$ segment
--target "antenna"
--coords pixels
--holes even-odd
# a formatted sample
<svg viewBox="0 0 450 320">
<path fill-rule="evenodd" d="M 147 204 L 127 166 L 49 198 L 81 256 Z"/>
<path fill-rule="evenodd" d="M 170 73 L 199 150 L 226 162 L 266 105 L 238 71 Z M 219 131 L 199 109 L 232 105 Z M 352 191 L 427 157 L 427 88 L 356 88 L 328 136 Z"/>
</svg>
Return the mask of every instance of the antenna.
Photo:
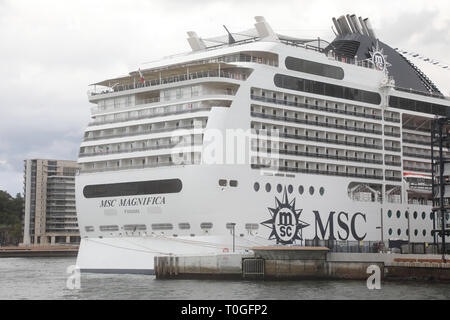
<svg viewBox="0 0 450 320">
<path fill-rule="evenodd" d="M 229 36 L 229 44 L 234 44 L 236 42 L 234 38 L 225 25 L 223 25 L 223 26 L 227 32 Z"/>
</svg>

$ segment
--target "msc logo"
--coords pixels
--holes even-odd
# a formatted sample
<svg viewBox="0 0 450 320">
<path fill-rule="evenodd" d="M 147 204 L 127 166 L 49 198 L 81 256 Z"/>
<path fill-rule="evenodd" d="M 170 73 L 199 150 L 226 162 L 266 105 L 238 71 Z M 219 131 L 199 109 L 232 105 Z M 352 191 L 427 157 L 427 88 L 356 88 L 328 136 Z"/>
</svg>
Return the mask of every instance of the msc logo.
<svg viewBox="0 0 450 320">
<path fill-rule="evenodd" d="M 372 61 L 375 66 L 377 70 L 384 71 L 387 67 L 391 66 L 387 61 L 387 57 L 384 53 L 384 49 L 379 47 L 379 43 L 377 40 L 376 46 L 372 47 L 372 51 L 369 51 Z"/>
<path fill-rule="evenodd" d="M 283 203 L 277 198 L 275 198 L 276 203 L 276 208 L 268 208 L 272 218 L 260 224 L 272 229 L 272 232 L 269 238 L 269 240 L 277 239 L 277 243 L 286 244 L 292 244 L 297 240 L 303 240 L 302 233 L 303 229 L 310 225 L 300 220 L 300 216 L 303 210 L 296 210 L 295 205 L 295 199 L 289 202 L 286 188 L 284 189 Z"/>
<path fill-rule="evenodd" d="M 385 68 L 385 59 L 383 55 L 379 52 L 376 52 L 373 57 L 373 61 L 375 65 L 378 70 L 384 70 Z"/>
</svg>

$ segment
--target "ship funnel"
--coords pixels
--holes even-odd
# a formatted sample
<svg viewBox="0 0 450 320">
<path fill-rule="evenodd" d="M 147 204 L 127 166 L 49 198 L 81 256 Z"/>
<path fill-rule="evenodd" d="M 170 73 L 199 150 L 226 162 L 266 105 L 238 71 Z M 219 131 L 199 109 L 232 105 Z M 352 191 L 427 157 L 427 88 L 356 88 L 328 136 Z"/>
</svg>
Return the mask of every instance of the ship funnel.
<svg viewBox="0 0 450 320">
<path fill-rule="evenodd" d="M 364 22 L 366 26 L 370 37 L 375 38 L 376 40 L 376 36 L 371 25 L 369 18 L 367 18 L 362 21 Z"/>
<path fill-rule="evenodd" d="M 363 17 L 359 17 L 359 21 L 362 29 L 362 34 L 368 36 L 369 36 L 369 32 L 366 25 L 365 24 L 362 18 Z"/>
<path fill-rule="evenodd" d="M 256 22 L 255 27 L 258 34 L 260 38 L 264 41 L 279 41 L 278 37 L 274 32 L 270 25 L 266 22 L 265 18 L 261 16 L 256 16 L 255 18 Z"/>
<path fill-rule="evenodd" d="M 338 19 L 333 18 L 333 23 L 339 36 L 345 36 L 353 34 L 357 34 L 364 35 L 369 37 L 376 38 L 376 35 L 374 31 L 368 18 L 363 20 L 361 17 L 357 18 L 355 14 L 349 15 L 341 15 Z"/>
<path fill-rule="evenodd" d="M 350 15 L 346 15 L 347 20 L 352 32 L 353 33 L 357 33 L 357 30 L 355 25 L 354 24 L 354 23 L 351 18 Z"/>
<path fill-rule="evenodd" d="M 191 31 L 187 32 L 189 38 L 187 39 L 193 51 L 198 51 L 206 49 L 206 46 L 203 40 L 199 38 L 196 32 Z"/>
<path fill-rule="evenodd" d="M 332 17 L 334 18 L 332 19 L 337 32 L 339 36 L 342 36 L 343 34 L 341 29 L 336 19 L 337 18 Z"/>
<path fill-rule="evenodd" d="M 355 29 L 355 32 L 360 34 L 364 34 L 363 33 L 361 29 L 361 27 L 356 16 L 356 15 L 352 14 L 349 18 L 351 21 Z"/>
<path fill-rule="evenodd" d="M 345 17 L 346 16 L 342 16 L 337 19 L 337 23 L 338 23 L 342 33 L 342 35 L 347 35 L 352 33 L 351 29 Z"/>
</svg>

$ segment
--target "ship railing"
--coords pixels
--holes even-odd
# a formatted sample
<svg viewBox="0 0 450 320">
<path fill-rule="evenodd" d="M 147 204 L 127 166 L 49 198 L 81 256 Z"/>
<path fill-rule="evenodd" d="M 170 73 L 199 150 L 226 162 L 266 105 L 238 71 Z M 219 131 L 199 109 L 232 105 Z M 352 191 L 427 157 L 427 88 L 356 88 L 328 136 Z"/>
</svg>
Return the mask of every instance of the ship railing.
<svg viewBox="0 0 450 320">
<path fill-rule="evenodd" d="M 184 142 L 186 143 L 181 143 L 163 144 L 155 146 L 151 146 L 139 148 L 127 149 L 118 150 L 110 151 L 102 151 L 87 153 L 80 153 L 79 156 L 81 158 L 83 157 L 98 156 L 127 153 L 148 151 L 168 149 L 172 149 L 176 147 L 184 148 L 185 147 L 194 147 L 201 146 L 202 142 L 198 142 L 190 143 Z"/>
<path fill-rule="evenodd" d="M 311 136 L 306 136 L 295 134 L 279 133 L 279 137 L 298 140 L 311 141 L 333 144 L 352 146 L 360 147 L 364 148 L 381 150 L 384 148 L 380 145 L 354 142 L 336 139 L 332 139 L 322 138 Z M 260 130 L 256 130 L 254 133 L 259 134 Z"/>
<path fill-rule="evenodd" d="M 149 87 L 175 83 L 180 82 L 205 78 L 225 78 L 234 80 L 245 81 L 247 80 L 248 74 L 244 73 L 235 73 L 223 71 L 214 70 L 205 71 L 197 72 L 175 76 L 168 77 L 157 79 L 150 80 L 146 80 L 143 82 L 133 83 L 126 85 L 118 85 L 111 88 L 96 90 L 91 90 L 87 92 L 91 96 L 114 93 L 118 92 L 131 90 L 144 88 Z"/>
<path fill-rule="evenodd" d="M 383 148 L 387 151 L 397 152 L 401 152 L 403 150 L 399 147 L 394 147 L 386 146 Z"/>
<path fill-rule="evenodd" d="M 355 178 L 370 179 L 379 180 L 383 180 L 383 175 L 377 175 L 361 174 L 349 172 L 336 171 L 322 170 L 309 169 L 303 168 L 291 167 L 279 166 L 275 166 L 276 169 L 281 172 L 288 172 L 297 173 L 312 174 L 332 176 L 348 177 Z M 274 167 L 268 165 L 264 164 L 252 164 L 251 167 L 253 169 L 270 169 Z"/>
<path fill-rule="evenodd" d="M 322 122 L 303 119 L 299 119 L 282 116 L 277 116 L 265 114 L 263 113 L 251 112 L 251 116 L 259 118 L 288 122 L 293 123 L 303 124 L 333 128 L 345 130 L 350 131 L 362 132 L 371 134 L 382 135 L 382 130 L 364 128 L 352 126 L 335 124 L 333 123 Z"/>
<path fill-rule="evenodd" d="M 415 153 L 411 153 L 405 152 L 404 151 L 403 156 L 406 157 L 418 158 L 422 159 L 431 160 L 431 154 L 427 155 Z"/>
<path fill-rule="evenodd" d="M 150 105 L 159 103 L 168 104 L 172 104 L 168 107 L 191 104 L 196 103 L 196 102 L 187 103 L 182 103 L 182 101 L 186 101 L 188 99 L 186 97 L 175 97 L 177 98 L 169 97 L 163 99 L 159 97 L 153 97 L 155 98 L 150 98 L 136 101 L 135 103 L 122 103 L 120 104 L 110 103 L 106 105 L 92 107 L 91 110 L 92 115 L 96 115 L 100 113 L 114 112 L 119 113 L 130 111 L 136 111 L 129 109 L 134 109 L 138 106 L 146 105 Z M 202 94 L 193 94 L 189 99 L 204 99 L 212 97 L 223 96 L 234 96 L 237 92 L 234 90 L 211 90 L 206 93 Z"/>
<path fill-rule="evenodd" d="M 401 162 L 389 161 L 385 161 L 385 165 L 389 166 L 400 167 L 402 166 L 402 163 Z"/>
<path fill-rule="evenodd" d="M 168 132 L 174 131 L 182 129 L 204 129 L 204 125 L 189 125 L 185 126 L 176 126 L 167 128 L 144 130 L 133 132 L 126 132 L 117 134 L 100 136 L 94 137 L 88 137 L 84 139 L 84 142 L 89 141 L 107 139 L 122 137 L 133 136 L 134 136 L 157 133 Z"/>
<path fill-rule="evenodd" d="M 385 116 L 384 119 L 386 121 L 395 123 L 399 123 L 402 121 L 398 118 L 389 117 Z"/>
<path fill-rule="evenodd" d="M 430 141 L 426 141 L 420 140 L 411 139 L 403 138 L 403 142 L 405 143 L 416 144 L 429 146 L 430 145 Z"/>
<path fill-rule="evenodd" d="M 103 172 L 110 171 L 117 171 L 135 169 L 155 168 L 160 167 L 169 167 L 178 166 L 189 165 L 198 164 L 198 163 L 191 161 L 184 161 L 186 162 L 180 164 L 169 161 L 164 161 L 166 162 L 159 162 L 155 163 L 143 164 L 127 166 L 108 167 L 94 168 L 85 168 L 81 169 L 81 173 Z"/>
<path fill-rule="evenodd" d="M 88 126 L 95 126 L 100 125 L 117 123 L 122 122 L 138 120 L 155 118 L 176 115 L 206 111 L 210 111 L 212 107 L 192 107 L 191 109 L 169 112 L 157 113 L 154 109 L 154 114 L 135 116 L 128 116 L 117 119 L 111 120 L 104 120 L 100 121 L 96 120 L 89 123 Z"/>
<path fill-rule="evenodd" d="M 427 168 L 423 168 L 415 167 L 404 166 L 404 168 L 403 169 L 408 171 L 419 172 L 427 173 L 431 174 L 432 172 L 432 170 Z"/>
<path fill-rule="evenodd" d="M 312 110 L 322 111 L 340 114 L 344 114 L 354 116 L 367 118 L 369 119 L 382 120 L 382 116 L 370 114 L 360 112 L 352 111 L 348 111 L 339 109 L 313 105 L 308 104 L 289 101 L 272 98 L 263 97 L 261 96 L 251 95 L 251 99 L 254 100 L 264 102 L 272 103 L 289 106 L 304 108 Z"/>
<path fill-rule="evenodd" d="M 398 133 L 386 131 L 384 133 L 385 136 L 396 137 L 398 138 L 401 137 L 401 133 Z"/>
<path fill-rule="evenodd" d="M 251 151 L 272 154 L 288 155 L 295 156 L 299 156 L 319 158 L 325 159 L 338 160 L 354 162 L 374 164 L 383 165 L 383 160 L 376 160 L 368 159 L 353 157 L 337 155 L 324 154 L 320 153 L 310 152 L 305 152 L 290 150 L 263 148 L 253 147 Z"/>
</svg>

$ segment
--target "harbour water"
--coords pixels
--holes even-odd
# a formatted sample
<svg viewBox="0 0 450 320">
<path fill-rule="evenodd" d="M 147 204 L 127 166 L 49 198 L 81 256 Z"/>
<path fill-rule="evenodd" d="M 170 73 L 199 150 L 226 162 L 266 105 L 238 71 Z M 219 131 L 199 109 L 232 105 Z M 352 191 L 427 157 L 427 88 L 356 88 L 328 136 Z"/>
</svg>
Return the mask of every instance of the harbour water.
<svg viewBox="0 0 450 320">
<path fill-rule="evenodd" d="M 19 299 L 66 300 L 75 299 L 97 299 L 194 300 L 306 300 L 325 299 L 329 300 L 342 299 L 372 300 L 383 299 L 427 300 L 434 299 L 450 300 L 450 284 L 446 283 L 416 282 L 383 282 L 380 290 L 368 290 L 365 281 L 307 281 L 285 282 L 256 282 L 240 281 L 156 280 L 154 276 L 138 275 L 115 275 L 81 274 L 81 288 L 73 291 L 67 288 L 66 283 L 69 276 L 66 269 L 77 262 L 75 258 L 6 258 L 0 260 L 0 300 Z"/>
</svg>

